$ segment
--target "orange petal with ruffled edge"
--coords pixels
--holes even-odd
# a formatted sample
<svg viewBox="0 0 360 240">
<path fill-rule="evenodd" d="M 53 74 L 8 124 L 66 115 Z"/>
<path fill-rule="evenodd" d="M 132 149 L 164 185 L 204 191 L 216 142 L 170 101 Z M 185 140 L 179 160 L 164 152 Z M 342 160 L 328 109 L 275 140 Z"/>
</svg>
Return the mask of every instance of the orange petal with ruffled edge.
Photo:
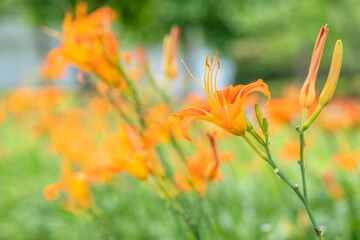
<svg viewBox="0 0 360 240">
<path fill-rule="evenodd" d="M 169 116 L 169 118 L 170 122 L 175 123 L 181 123 L 181 130 L 183 135 L 188 141 L 193 142 L 193 141 L 189 136 L 188 130 L 188 126 L 190 122 L 196 119 L 200 119 L 209 121 L 215 123 L 213 117 L 210 112 L 211 108 L 208 104 L 204 104 L 204 105 L 197 107 L 187 108 L 174 113 Z"/>
<path fill-rule="evenodd" d="M 244 99 L 247 95 L 253 92 L 260 92 L 264 94 L 268 99 L 268 100 L 266 104 L 266 107 L 271 99 L 271 96 L 266 83 L 264 83 L 262 79 L 258 79 L 257 81 L 249 84 L 243 87 L 239 93 L 238 93 L 236 101 L 237 100 Z"/>
</svg>

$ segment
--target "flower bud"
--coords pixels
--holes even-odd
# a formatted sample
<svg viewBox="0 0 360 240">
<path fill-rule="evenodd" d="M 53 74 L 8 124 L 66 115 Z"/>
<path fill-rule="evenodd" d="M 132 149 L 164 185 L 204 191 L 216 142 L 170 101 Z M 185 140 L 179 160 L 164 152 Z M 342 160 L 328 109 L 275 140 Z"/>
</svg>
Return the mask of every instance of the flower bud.
<svg viewBox="0 0 360 240">
<path fill-rule="evenodd" d="M 324 87 L 320 95 L 319 100 L 319 104 L 323 106 L 327 105 L 331 100 L 334 94 L 337 84 L 339 77 L 341 67 L 342 63 L 343 53 L 343 45 L 341 40 L 338 40 L 335 45 L 332 60 L 330 69 L 328 77 Z"/>
<path fill-rule="evenodd" d="M 315 83 L 317 76 L 320 63 L 326 39 L 329 29 L 324 26 L 323 26 L 320 31 L 316 41 L 311 60 L 309 71 L 306 79 L 299 96 L 299 103 L 302 108 L 310 108 L 312 105 L 315 99 L 316 92 L 315 91 Z"/>
<path fill-rule="evenodd" d="M 251 131 L 253 128 L 252 124 L 251 123 L 245 115 L 246 129 L 247 131 Z"/>
<path fill-rule="evenodd" d="M 258 104 L 256 104 L 255 107 L 255 111 L 257 120 L 261 128 L 262 128 L 263 124 L 263 115 L 260 108 Z"/>
<path fill-rule="evenodd" d="M 263 120 L 262 130 L 264 134 L 268 132 L 268 125 L 269 127 L 268 121 L 265 117 Z"/>
<path fill-rule="evenodd" d="M 170 80 L 172 80 L 177 77 L 178 71 L 177 61 L 178 49 L 178 40 L 180 32 L 179 28 L 177 26 L 173 26 L 171 29 L 170 35 L 166 35 L 164 38 L 163 43 L 163 64 L 165 76 Z"/>
</svg>

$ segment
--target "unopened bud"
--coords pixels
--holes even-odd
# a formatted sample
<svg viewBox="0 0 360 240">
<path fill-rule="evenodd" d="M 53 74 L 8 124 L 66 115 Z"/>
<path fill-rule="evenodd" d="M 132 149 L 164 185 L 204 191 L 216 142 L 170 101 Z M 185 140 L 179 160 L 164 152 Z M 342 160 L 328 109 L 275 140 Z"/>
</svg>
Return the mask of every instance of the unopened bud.
<svg viewBox="0 0 360 240">
<path fill-rule="evenodd" d="M 331 100 L 334 94 L 337 84 L 339 77 L 341 67 L 342 63 L 343 53 L 343 45 L 341 40 L 338 40 L 335 45 L 332 60 L 330 69 L 328 77 L 324 87 L 320 95 L 319 100 L 319 104 L 323 106 L 327 105 Z"/>
<path fill-rule="evenodd" d="M 297 183 L 295 183 L 294 186 L 295 188 L 299 188 L 299 184 Z"/>
<path fill-rule="evenodd" d="M 261 110 L 258 104 L 256 104 L 255 107 L 255 111 L 257 120 L 261 128 L 262 128 L 263 124 L 263 115 Z"/>
<path fill-rule="evenodd" d="M 263 133 L 267 133 L 268 131 L 268 122 L 266 118 L 263 118 L 263 120 L 262 129 Z"/>
<path fill-rule="evenodd" d="M 310 65 L 308 74 L 306 79 L 301 90 L 299 97 L 299 103 L 302 108 L 307 108 L 307 109 L 311 107 L 315 99 L 316 92 L 315 91 L 315 83 L 317 76 L 320 63 L 325 43 L 329 29 L 324 26 L 323 26 L 320 31 L 317 38 L 313 52 Z"/>
<path fill-rule="evenodd" d="M 279 172 L 279 168 L 275 168 L 274 171 L 275 174 L 278 174 Z"/>
<path fill-rule="evenodd" d="M 245 115 L 246 129 L 247 131 L 251 131 L 249 130 L 253 129 L 253 127 L 251 123 Z"/>
</svg>

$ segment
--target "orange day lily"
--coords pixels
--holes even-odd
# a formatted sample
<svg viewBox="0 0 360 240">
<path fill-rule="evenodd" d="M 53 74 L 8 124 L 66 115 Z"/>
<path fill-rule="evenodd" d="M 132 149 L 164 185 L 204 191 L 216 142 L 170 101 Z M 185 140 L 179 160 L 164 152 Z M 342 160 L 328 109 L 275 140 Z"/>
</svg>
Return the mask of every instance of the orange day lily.
<svg viewBox="0 0 360 240">
<path fill-rule="evenodd" d="M 216 147 L 215 138 L 214 134 L 208 134 L 209 139 L 211 147 L 211 151 L 206 150 L 200 147 L 197 152 L 193 155 L 186 159 L 186 164 L 187 170 L 189 174 L 189 180 L 184 172 L 178 171 L 174 176 L 174 180 L 177 187 L 180 191 L 191 191 L 192 187 L 201 194 L 205 194 L 207 186 L 207 181 L 220 181 L 222 178 L 219 168 L 220 163 L 225 162 L 230 162 L 234 156 L 229 152 L 218 152 Z"/>
<path fill-rule="evenodd" d="M 47 201 L 53 200 L 58 197 L 60 191 L 66 192 L 67 196 L 67 206 L 68 210 L 75 210 L 77 206 L 85 209 L 89 208 L 90 204 L 89 199 L 90 194 L 86 174 L 80 171 L 78 172 L 71 172 L 71 163 L 68 159 L 64 159 L 63 164 L 63 179 L 48 186 L 44 188 L 43 193 Z"/>
<path fill-rule="evenodd" d="M 261 92 L 268 97 L 268 102 L 270 99 L 270 93 L 268 90 L 268 86 L 260 79 L 248 85 L 238 85 L 234 87 L 231 85 L 228 87 L 221 90 L 217 90 L 216 85 L 216 81 L 217 73 L 220 68 L 220 62 L 217 60 L 217 68 L 215 74 L 214 83 L 213 78 L 214 66 L 219 54 L 216 52 L 215 59 L 211 57 L 210 64 L 207 57 L 205 62 L 204 81 L 204 87 L 199 83 L 188 70 L 191 76 L 202 88 L 205 92 L 208 100 L 208 102 L 197 107 L 186 108 L 170 115 L 170 120 L 175 123 L 179 122 L 182 124 L 181 129 L 183 134 L 186 139 L 192 142 L 192 140 L 189 136 L 188 131 L 188 126 L 191 121 L 198 119 L 206 120 L 215 124 L 227 131 L 235 135 L 244 135 L 246 130 L 245 113 L 244 115 L 243 108 L 244 100 L 249 93 L 256 92 Z"/>
<path fill-rule="evenodd" d="M 127 172 L 136 178 L 142 180 L 146 180 L 150 171 L 149 167 L 149 163 L 150 155 L 148 147 L 136 130 L 132 127 L 123 123 L 120 127 L 116 133 L 110 135 L 105 139 L 104 143 L 108 153 L 112 161 L 108 168 L 110 172 L 118 172 L 123 171 Z"/>
<path fill-rule="evenodd" d="M 87 5 L 83 1 L 77 4 L 75 11 L 75 19 L 70 11 L 66 13 L 63 23 L 63 36 L 50 30 L 44 29 L 51 34 L 56 36 L 61 39 L 61 45 L 50 51 L 45 62 L 42 67 L 42 73 L 45 78 L 60 77 L 64 71 L 65 67 L 69 65 L 73 65 L 81 69 L 82 71 L 95 73 L 102 80 L 115 87 L 124 85 L 123 77 L 115 66 L 119 63 L 118 45 L 114 36 L 110 28 L 110 23 L 115 19 L 116 13 L 111 9 L 107 7 L 103 7 L 87 15 Z"/>
</svg>

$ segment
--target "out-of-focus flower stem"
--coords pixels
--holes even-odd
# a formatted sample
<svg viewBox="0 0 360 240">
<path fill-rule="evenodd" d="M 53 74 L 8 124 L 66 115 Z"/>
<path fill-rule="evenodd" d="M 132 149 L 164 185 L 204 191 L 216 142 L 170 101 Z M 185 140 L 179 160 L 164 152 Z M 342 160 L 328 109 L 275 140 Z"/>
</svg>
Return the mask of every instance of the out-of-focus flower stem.
<svg viewBox="0 0 360 240">
<path fill-rule="evenodd" d="M 132 80 L 128 77 L 126 73 L 120 63 L 117 63 L 113 61 L 112 60 L 110 57 L 104 44 L 104 41 L 102 41 L 102 47 L 105 55 L 110 64 L 112 64 L 119 72 L 122 75 L 126 82 L 128 87 L 129 87 L 131 93 L 134 101 L 135 109 L 137 113 L 139 120 L 139 122 L 142 128 L 145 128 L 146 126 L 145 122 L 143 118 L 142 111 L 142 107 L 136 90 Z"/>
<path fill-rule="evenodd" d="M 123 111 L 123 110 L 120 104 L 113 98 L 111 94 L 111 90 L 109 89 L 106 93 L 106 95 L 110 103 L 119 114 L 121 118 L 123 118 L 125 121 L 126 122 L 130 124 L 131 125 L 133 125 L 133 123 L 127 116 Z"/>
<path fill-rule="evenodd" d="M 169 97 L 158 85 L 155 81 L 155 80 L 151 72 L 150 67 L 148 61 L 146 61 L 145 64 L 145 72 L 148 78 L 151 85 L 155 92 L 159 93 L 164 102 L 168 105 L 171 111 L 172 111 L 172 109 L 171 102 Z"/>
<path fill-rule="evenodd" d="M 172 212 L 181 216 L 182 217 L 192 233 L 196 240 L 200 240 L 201 239 L 198 227 L 194 220 L 193 219 L 190 215 L 190 214 L 186 212 L 184 208 L 170 196 L 166 189 L 160 181 L 156 180 L 158 184 L 158 185 L 164 194 L 166 203 L 170 208 Z"/>
<path fill-rule="evenodd" d="M 146 61 L 145 64 L 145 72 L 148 79 L 152 87 L 156 93 L 159 93 L 162 99 L 167 105 L 169 107 L 170 111 L 173 111 L 171 101 L 169 97 L 157 84 L 151 72 L 150 67 L 148 61 Z M 180 146 L 176 140 L 172 131 L 170 129 L 170 140 L 174 148 L 178 153 L 182 159 L 182 160 L 186 161 L 186 157 L 183 151 Z"/>
<path fill-rule="evenodd" d="M 120 74 L 123 76 L 130 90 L 134 100 L 135 104 L 135 108 L 139 118 L 139 122 L 142 128 L 145 128 L 146 126 L 145 122 L 143 118 L 142 112 L 142 108 L 137 92 L 133 83 L 131 79 L 130 80 L 120 64 L 116 64 Z"/>
<path fill-rule="evenodd" d="M 307 198 L 305 198 L 303 194 L 300 192 L 298 184 L 293 184 L 285 175 L 279 168 L 275 162 L 274 161 L 270 151 L 269 137 L 269 133 L 265 131 L 265 139 L 266 145 L 265 147 L 267 155 L 267 159 L 266 160 L 269 164 L 274 170 L 275 173 L 293 190 L 299 198 L 303 204 L 306 210 L 312 224 L 314 228 L 316 235 L 320 240 L 324 240 L 323 233 L 320 229 L 313 213 Z"/>
</svg>

